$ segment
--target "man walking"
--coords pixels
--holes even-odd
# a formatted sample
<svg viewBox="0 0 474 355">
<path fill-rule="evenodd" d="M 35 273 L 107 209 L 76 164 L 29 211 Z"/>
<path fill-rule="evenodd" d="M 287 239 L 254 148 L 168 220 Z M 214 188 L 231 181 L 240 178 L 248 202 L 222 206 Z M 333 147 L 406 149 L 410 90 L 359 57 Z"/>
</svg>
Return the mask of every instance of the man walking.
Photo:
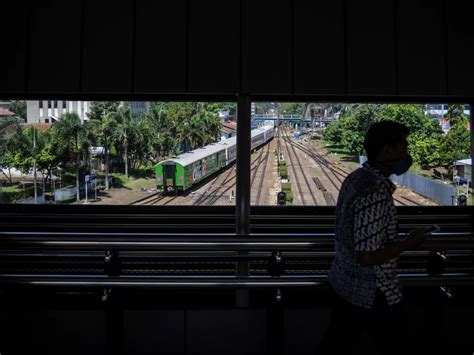
<svg viewBox="0 0 474 355">
<path fill-rule="evenodd" d="M 368 332 L 380 354 L 407 353 L 408 347 L 401 348 L 405 337 L 403 331 L 405 327 L 402 311 L 402 297 L 397 278 L 397 258 L 403 251 L 413 249 L 422 244 L 427 236 L 426 229 L 415 229 L 406 237 L 399 237 L 398 230 L 397 215 L 392 195 L 396 188 L 389 178 L 391 174 L 401 175 L 409 169 L 412 159 L 407 150 L 407 138 L 409 131 L 406 126 L 392 121 L 383 121 L 371 125 L 363 143 L 369 160 L 363 166 L 350 174 L 342 184 L 336 208 L 335 243 L 335 258 L 328 276 L 336 300 L 329 328 L 321 343 L 317 354 L 350 354 L 352 348 L 364 330 Z"/>
</svg>

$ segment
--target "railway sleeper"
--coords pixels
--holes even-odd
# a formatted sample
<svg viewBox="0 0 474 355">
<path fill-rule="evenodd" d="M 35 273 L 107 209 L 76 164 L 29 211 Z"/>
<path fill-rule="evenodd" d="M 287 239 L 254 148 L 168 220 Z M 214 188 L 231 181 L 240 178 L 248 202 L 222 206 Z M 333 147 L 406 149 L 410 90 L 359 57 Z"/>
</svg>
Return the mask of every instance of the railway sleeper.
<svg viewBox="0 0 474 355">
<path fill-rule="evenodd" d="M 324 188 L 323 184 L 321 182 L 318 177 L 314 177 L 312 178 L 318 189 L 324 192 L 328 191 Z"/>
</svg>

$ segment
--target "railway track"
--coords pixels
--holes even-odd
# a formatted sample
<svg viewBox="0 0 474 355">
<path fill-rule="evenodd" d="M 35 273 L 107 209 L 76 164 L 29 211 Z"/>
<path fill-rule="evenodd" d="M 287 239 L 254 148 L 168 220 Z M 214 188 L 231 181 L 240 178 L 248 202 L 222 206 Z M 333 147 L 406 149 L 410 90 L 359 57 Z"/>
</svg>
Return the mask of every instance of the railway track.
<svg viewBox="0 0 474 355">
<path fill-rule="evenodd" d="M 265 180 L 266 172 L 268 164 L 268 162 L 270 154 L 270 142 L 266 144 L 265 151 L 263 154 L 263 156 L 258 164 L 257 168 L 252 175 L 251 180 L 251 187 L 255 186 L 254 185 L 254 182 L 258 173 L 260 172 L 260 178 L 258 184 L 257 192 L 255 202 L 256 206 L 261 204 L 261 198 L 262 194 L 261 193 L 263 189 L 263 184 Z M 262 170 L 260 170 L 260 167 L 262 167 Z"/>
<path fill-rule="evenodd" d="M 145 204 L 149 201 L 153 199 L 157 199 L 162 196 L 163 196 L 161 192 L 158 192 L 156 193 L 137 200 L 130 203 L 128 204 L 131 205 L 136 205 Z"/>
<path fill-rule="evenodd" d="M 168 195 L 165 194 L 160 192 L 161 193 L 156 193 L 147 197 L 137 200 L 129 204 L 134 205 L 166 205 L 175 200 L 178 196 L 174 196 Z"/>
<path fill-rule="evenodd" d="M 267 174 L 268 161 L 270 158 L 270 143 L 268 143 L 267 146 L 267 151 L 265 157 L 265 162 L 263 165 L 263 170 L 259 185 L 258 184 L 256 203 L 257 205 L 261 205 L 262 204 L 261 201 L 263 186 L 263 182 L 265 181 L 266 172 Z"/>
<path fill-rule="evenodd" d="M 401 198 L 410 202 L 417 205 L 420 205 L 417 201 L 412 198 L 411 197 L 402 195 Z"/>
<path fill-rule="evenodd" d="M 322 169 L 321 169 L 325 175 L 337 191 L 338 192 L 340 191 L 340 187 L 342 183 L 349 173 L 343 169 L 335 165 L 320 154 L 297 143 L 291 141 L 289 137 L 286 138 L 290 141 L 289 143 L 294 147 L 304 152 L 314 160 Z M 320 185 L 324 188 L 323 195 L 328 205 L 335 205 L 336 203 L 334 198 L 332 194 L 328 193 L 320 181 Z M 399 204 L 403 206 L 408 206 L 408 203 L 394 196 L 393 199 Z M 408 199 L 403 196 L 407 201 L 414 205 L 421 205 L 412 199 Z M 332 173 L 333 178 L 329 175 L 328 170 Z M 333 181 L 337 179 L 337 183 Z"/>
<path fill-rule="evenodd" d="M 297 165 L 301 174 L 296 173 L 295 164 L 289 165 L 293 171 L 293 175 L 295 179 L 296 186 L 299 193 L 300 198 L 303 205 L 306 205 L 305 197 L 309 195 L 303 194 L 302 192 L 300 176 L 302 176 L 306 185 L 308 188 L 313 204 L 314 205 L 318 205 L 316 197 L 314 195 L 313 189 L 307 176 L 305 171 L 302 166 L 301 162 L 290 139 L 287 135 L 287 131 L 284 131 L 282 136 L 289 156 L 290 161 L 297 162 Z M 293 155 L 293 158 L 290 156 Z"/>
<path fill-rule="evenodd" d="M 235 164 L 234 167 L 226 174 L 224 179 L 216 184 L 217 181 L 222 174 L 219 175 L 213 183 L 210 188 L 197 199 L 192 205 L 213 205 L 228 192 L 235 187 L 236 173 Z M 256 169 L 258 168 L 262 158 L 263 154 L 263 148 L 259 148 L 257 157 L 254 158 L 251 163 L 251 172 L 252 174 L 251 181 L 253 181 L 255 174 Z"/>
<path fill-rule="evenodd" d="M 321 169 L 327 178 L 337 191 L 340 191 L 340 186 L 345 178 L 349 174 L 346 172 L 341 172 L 340 170 L 336 169 L 332 166 L 332 163 L 327 160 L 318 153 L 311 150 L 307 148 L 300 144 L 290 141 L 290 143 L 296 148 L 300 150 L 312 158 L 315 162 L 315 163 L 321 167 Z M 332 174 L 332 177 L 328 172 L 329 170 Z M 337 182 L 333 181 L 337 179 Z"/>
<path fill-rule="evenodd" d="M 314 180 L 315 184 L 317 187 L 322 193 L 327 205 L 329 206 L 337 204 L 332 194 L 326 190 L 326 189 L 318 177 L 313 177 L 313 182 Z"/>
<path fill-rule="evenodd" d="M 228 170 L 227 174 L 218 174 L 212 181 L 209 187 L 204 193 L 199 196 L 197 200 L 193 202 L 193 205 L 201 205 L 203 204 L 210 198 L 211 194 L 216 192 L 223 183 L 228 180 L 234 175 L 235 177 L 235 170 L 236 168 L 234 163 Z M 222 182 L 217 183 L 218 180 L 224 176 L 224 178 Z"/>
</svg>

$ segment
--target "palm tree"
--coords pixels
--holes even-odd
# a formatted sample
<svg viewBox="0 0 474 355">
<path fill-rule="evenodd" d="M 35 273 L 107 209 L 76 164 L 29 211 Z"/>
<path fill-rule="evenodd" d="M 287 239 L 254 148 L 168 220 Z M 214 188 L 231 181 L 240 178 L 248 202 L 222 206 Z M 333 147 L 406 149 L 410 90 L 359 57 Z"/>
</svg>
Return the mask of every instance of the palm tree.
<svg viewBox="0 0 474 355">
<path fill-rule="evenodd" d="M 77 191 L 75 200 L 80 201 L 79 186 L 79 181 L 80 159 L 81 154 L 86 145 L 85 140 L 85 135 L 86 131 L 84 126 L 82 125 L 80 117 L 75 113 L 67 113 L 62 115 L 58 121 L 53 124 L 53 136 L 58 142 L 60 147 L 67 152 L 69 152 L 70 156 L 75 163 L 76 187 Z"/>
<path fill-rule="evenodd" d="M 129 162 L 128 154 L 130 139 L 133 135 L 134 128 L 133 121 L 131 117 L 131 111 L 129 105 L 120 105 L 118 109 L 116 117 L 118 119 L 117 128 L 116 126 L 117 132 L 116 131 L 118 142 L 122 145 L 124 152 L 125 174 L 127 180 L 128 178 L 128 160 Z"/>
<path fill-rule="evenodd" d="M 130 135 L 128 141 L 128 149 L 129 167 L 138 168 L 138 163 L 143 162 L 148 153 L 149 141 L 149 133 L 146 127 L 143 116 L 131 120 L 131 124 Z"/>
<path fill-rule="evenodd" d="M 101 120 L 93 119 L 89 120 L 90 129 L 95 132 L 98 143 L 104 148 L 105 162 L 105 183 L 107 191 L 110 188 L 109 183 L 110 154 L 110 153 L 113 148 L 118 136 L 118 120 L 121 120 L 118 116 L 118 112 L 111 112 L 105 113 L 105 116 Z"/>
</svg>

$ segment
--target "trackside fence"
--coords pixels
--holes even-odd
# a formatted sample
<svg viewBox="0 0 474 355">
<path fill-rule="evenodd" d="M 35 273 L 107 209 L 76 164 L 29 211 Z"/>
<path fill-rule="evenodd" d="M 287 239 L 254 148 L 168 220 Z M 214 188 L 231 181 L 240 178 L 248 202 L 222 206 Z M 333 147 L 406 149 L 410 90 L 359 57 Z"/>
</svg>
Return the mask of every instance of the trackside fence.
<svg viewBox="0 0 474 355">
<path fill-rule="evenodd" d="M 422 176 L 408 172 L 400 176 L 392 175 L 391 177 L 392 181 L 398 184 L 409 188 L 415 192 L 431 199 L 437 202 L 441 205 L 450 206 L 455 204 L 456 191 L 454 187 L 450 185 L 438 182 Z M 367 157 L 362 155 L 358 157 L 361 166 L 367 160 Z"/>
<path fill-rule="evenodd" d="M 412 173 L 408 172 L 399 176 L 392 175 L 392 180 L 396 183 L 407 187 L 416 192 L 437 202 L 442 205 L 449 206 L 453 205 L 455 200 L 456 192 L 455 188 L 453 186 L 435 181 Z"/>
</svg>

